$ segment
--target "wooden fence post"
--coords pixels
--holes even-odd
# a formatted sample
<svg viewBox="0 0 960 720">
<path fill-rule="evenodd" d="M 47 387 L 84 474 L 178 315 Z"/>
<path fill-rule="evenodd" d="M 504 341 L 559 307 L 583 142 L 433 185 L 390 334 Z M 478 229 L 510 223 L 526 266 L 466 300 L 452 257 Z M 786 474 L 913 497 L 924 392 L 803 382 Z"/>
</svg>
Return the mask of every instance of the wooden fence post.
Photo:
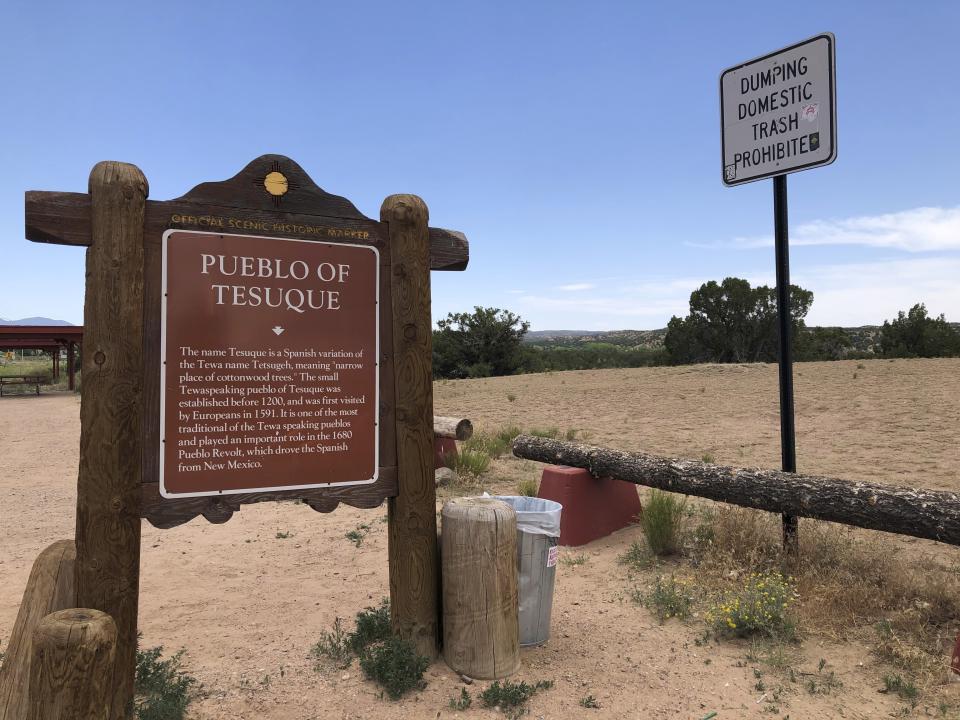
<svg viewBox="0 0 960 720">
<path fill-rule="evenodd" d="M 133 696 L 137 628 L 141 520 L 140 513 L 142 435 L 143 335 L 143 226 L 148 183 L 136 166 L 115 162 L 98 162 L 89 178 L 92 242 L 87 252 L 84 339 L 82 346 L 81 429 L 76 528 L 77 565 L 76 570 L 77 606 L 103 611 L 113 617 L 117 631 L 116 660 L 111 686 L 113 693 L 111 719 L 120 720 Z"/>
<path fill-rule="evenodd" d="M 392 625 L 399 635 L 412 641 L 419 652 L 432 660 L 438 655 L 439 585 L 435 487 L 433 461 L 432 345 L 430 301 L 430 257 L 427 207 L 419 197 L 411 195 L 393 195 L 385 199 L 381 209 L 380 220 L 389 224 L 389 238 L 392 263 L 392 288 L 398 483 L 398 495 L 388 501 L 388 546 Z"/>
<path fill-rule="evenodd" d="M 33 633 L 28 720 L 108 720 L 111 712 L 112 688 L 117 632 L 116 625 L 110 616 L 99 611 L 84 609 L 68 609 L 55 612 L 43 618 Z"/>
<path fill-rule="evenodd" d="M 508 503 L 492 498 L 456 498 L 445 503 L 442 510 L 443 655 L 448 666 L 456 672 L 477 679 L 500 679 L 515 673 L 520 667 L 518 587 L 518 541 L 516 513 Z"/>
<path fill-rule="evenodd" d="M 0 666 L 0 720 L 22 720 L 26 717 L 28 708 L 28 694 L 33 632 L 43 618 L 53 612 L 75 607 L 75 554 L 74 539 L 56 541 L 42 551 L 35 560 L 25 589 L 19 611 L 9 638 L 3 662 Z"/>
</svg>

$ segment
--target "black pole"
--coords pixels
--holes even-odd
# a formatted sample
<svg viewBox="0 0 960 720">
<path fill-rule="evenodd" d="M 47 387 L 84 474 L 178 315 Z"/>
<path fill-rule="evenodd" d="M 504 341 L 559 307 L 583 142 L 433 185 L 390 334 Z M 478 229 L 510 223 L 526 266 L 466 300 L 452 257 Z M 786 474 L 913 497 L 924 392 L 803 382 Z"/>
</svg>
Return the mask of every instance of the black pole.
<svg viewBox="0 0 960 720">
<path fill-rule="evenodd" d="M 779 350 L 779 376 L 782 471 L 796 473 L 796 468 L 793 377 L 792 370 L 792 318 L 790 310 L 790 287 L 788 231 L 787 180 L 786 174 L 773 177 L 775 230 L 776 273 Z M 796 549 L 798 522 L 797 517 L 784 513 L 782 517 L 783 529 L 783 542 L 786 550 Z"/>
</svg>

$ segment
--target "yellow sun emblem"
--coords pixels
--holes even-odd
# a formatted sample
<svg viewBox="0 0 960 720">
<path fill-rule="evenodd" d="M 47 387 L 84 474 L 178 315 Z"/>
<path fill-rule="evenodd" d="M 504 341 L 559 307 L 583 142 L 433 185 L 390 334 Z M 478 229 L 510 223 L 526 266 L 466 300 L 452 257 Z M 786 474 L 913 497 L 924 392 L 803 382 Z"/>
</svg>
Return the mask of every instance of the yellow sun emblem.
<svg viewBox="0 0 960 720">
<path fill-rule="evenodd" d="M 284 195 L 288 190 L 288 180 L 280 171 L 272 171 L 265 176 L 263 180 L 263 186 L 270 195 L 277 197 Z"/>
</svg>

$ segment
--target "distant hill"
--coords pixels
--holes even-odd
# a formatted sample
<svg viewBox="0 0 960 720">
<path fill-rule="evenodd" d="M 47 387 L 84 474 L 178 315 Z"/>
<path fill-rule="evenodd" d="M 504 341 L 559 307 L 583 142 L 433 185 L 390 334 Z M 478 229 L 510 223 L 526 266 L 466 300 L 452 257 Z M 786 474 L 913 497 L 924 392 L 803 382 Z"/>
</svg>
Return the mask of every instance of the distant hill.
<svg viewBox="0 0 960 720">
<path fill-rule="evenodd" d="M 582 331 L 570 330 L 551 330 L 529 331 L 523 340 L 530 344 L 545 347 L 576 347 L 594 343 L 606 343 L 627 348 L 653 348 L 662 347 L 667 328 L 653 330 Z M 876 345 L 881 327 L 869 325 L 857 327 L 841 328 L 848 334 L 855 350 L 862 353 L 873 353 L 877 351 Z M 960 333 L 960 323 L 949 323 L 953 327 Z"/>
<path fill-rule="evenodd" d="M 570 330 L 529 331 L 523 340 L 531 344 L 545 346 L 576 346 L 588 343 L 606 343 L 623 347 L 657 347 L 662 346 L 666 328 L 654 330 L 580 331 Z"/>
<path fill-rule="evenodd" d="M 31 317 L 15 320 L 7 320 L 0 317 L 0 325 L 4 326 L 17 325 L 30 325 L 53 326 L 73 326 L 73 324 L 65 321 L 41 317 Z"/>
</svg>

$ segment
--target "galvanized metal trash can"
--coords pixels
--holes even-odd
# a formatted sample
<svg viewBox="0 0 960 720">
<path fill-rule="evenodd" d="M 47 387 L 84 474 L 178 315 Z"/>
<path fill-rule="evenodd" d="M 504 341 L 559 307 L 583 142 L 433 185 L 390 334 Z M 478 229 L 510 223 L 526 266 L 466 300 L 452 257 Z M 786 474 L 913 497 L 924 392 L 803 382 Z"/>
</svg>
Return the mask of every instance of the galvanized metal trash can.
<svg viewBox="0 0 960 720">
<path fill-rule="evenodd" d="M 542 645 L 549 639 L 551 615 L 559 548 L 561 504 L 554 501 L 524 496 L 496 496 L 501 500 L 511 505 L 516 513 L 518 536 L 517 540 L 519 575 L 518 589 L 519 611 L 519 642 L 522 647 Z"/>
</svg>

